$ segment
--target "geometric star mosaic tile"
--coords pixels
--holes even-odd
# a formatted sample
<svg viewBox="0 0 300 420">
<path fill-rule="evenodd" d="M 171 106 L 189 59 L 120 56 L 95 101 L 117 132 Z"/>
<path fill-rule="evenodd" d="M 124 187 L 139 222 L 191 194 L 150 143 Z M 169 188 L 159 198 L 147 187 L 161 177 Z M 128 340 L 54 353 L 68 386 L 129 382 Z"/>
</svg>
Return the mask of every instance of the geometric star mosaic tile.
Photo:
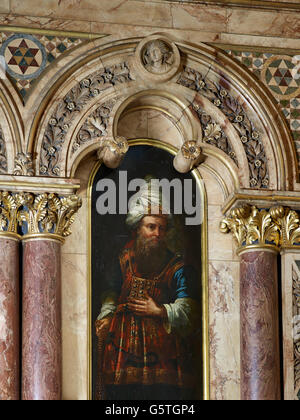
<svg viewBox="0 0 300 420">
<path fill-rule="evenodd" d="M 292 57 L 286 56 L 271 56 L 265 63 L 262 70 L 261 77 L 273 93 L 276 98 L 281 99 L 292 99 L 296 97 L 300 94 L 300 79 L 293 77 L 293 69 L 295 69 L 295 65 L 292 60 Z"/>
<path fill-rule="evenodd" d="M 266 85 L 279 104 L 290 128 L 292 135 L 294 139 L 300 168 L 300 79 L 293 77 L 293 71 L 296 65 L 292 55 L 280 55 L 271 53 L 255 52 L 245 52 L 239 51 L 227 50 L 225 51 L 246 66 L 252 73 Z"/>
<path fill-rule="evenodd" d="M 84 39 L 61 36 L 38 35 L 22 34 L 15 34 L 4 32 L 0 32 L 0 55 L 4 56 L 6 64 L 6 70 L 9 76 L 23 100 L 25 103 L 26 96 L 31 88 L 43 71 L 59 57 L 66 52 L 84 42 Z"/>
</svg>

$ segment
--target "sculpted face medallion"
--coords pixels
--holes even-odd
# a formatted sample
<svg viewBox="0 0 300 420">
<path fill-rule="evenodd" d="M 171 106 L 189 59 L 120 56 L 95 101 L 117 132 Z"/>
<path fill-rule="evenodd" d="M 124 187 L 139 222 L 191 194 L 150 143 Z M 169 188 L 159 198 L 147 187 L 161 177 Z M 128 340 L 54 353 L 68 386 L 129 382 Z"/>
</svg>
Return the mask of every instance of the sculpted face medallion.
<svg viewBox="0 0 300 420">
<path fill-rule="evenodd" d="M 138 45 L 135 52 L 135 63 L 138 75 L 138 76 L 144 80 L 156 82 L 156 83 L 165 82 L 172 79 L 178 71 L 181 63 L 180 54 L 179 50 L 176 44 L 171 40 L 162 35 L 152 35 L 142 40 Z"/>
<path fill-rule="evenodd" d="M 145 69 L 151 73 L 158 74 L 162 74 L 167 73 L 170 69 L 174 62 L 174 54 L 172 48 L 165 42 L 159 39 L 152 41 L 145 45 L 142 54 L 142 59 Z"/>
</svg>

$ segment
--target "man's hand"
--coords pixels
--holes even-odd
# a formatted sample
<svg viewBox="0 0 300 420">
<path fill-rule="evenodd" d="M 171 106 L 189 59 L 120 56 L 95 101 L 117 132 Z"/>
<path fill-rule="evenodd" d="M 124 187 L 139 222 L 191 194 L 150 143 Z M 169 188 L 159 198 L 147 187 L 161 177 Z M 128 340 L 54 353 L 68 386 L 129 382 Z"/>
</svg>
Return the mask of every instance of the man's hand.
<svg viewBox="0 0 300 420">
<path fill-rule="evenodd" d="M 128 309 L 132 311 L 135 315 L 142 316 L 152 316 L 161 318 L 165 316 L 165 311 L 164 307 L 157 304 L 149 295 L 145 294 L 145 299 L 134 299 L 130 300 L 127 304 Z"/>
<path fill-rule="evenodd" d="M 99 336 L 103 330 L 104 330 L 109 327 L 111 321 L 111 317 L 109 318 L 105 318 L 100 320 L 96 320 L 95 324 L 96 330 L 96 335 Z"/>
</svg>

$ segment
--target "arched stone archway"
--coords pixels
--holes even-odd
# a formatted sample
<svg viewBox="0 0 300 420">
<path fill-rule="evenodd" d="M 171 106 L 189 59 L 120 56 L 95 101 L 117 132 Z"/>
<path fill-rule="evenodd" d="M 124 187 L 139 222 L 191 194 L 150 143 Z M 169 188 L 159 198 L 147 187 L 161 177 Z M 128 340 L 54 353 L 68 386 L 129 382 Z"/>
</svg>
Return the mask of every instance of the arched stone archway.
<svg viewBox="0 0 300 420">
<path fill-rule="evenodd" d="M 278 190 L 293 190 L 297 179 L 297 173 L 294 146 L 283 118 L 272 99 L 268 95 L 265 88 L 247 71 L 222 52 L 206 45 L 199 45 L 197 48 L 174 41 L 181 54 L 180 67 L 170 79 L 162 82 L 153 75 L 148 78 L 143 77 L 136 64 L 135 52 L 141 40 L 110 41 L 108 37 L 98 41 L 91 56 L 88 50 L 82 66 L 78 63 L 66 73 L 71 75 L 62 77 L 62 84 L 57 80 L 54 85 L 60 87 L 54 95 L 51 89 L 49 95 L 44 97 L 44 103 L 48 102 L 41 116 L 38 112 L 29 137 L 28 152 L 34 152 L 37 157 L 36 174 L 50 176 L 69 177 L 72 172 L 72 162 L 92 149 L 96 149 L 102 137 L 115 135 L 117 120 L 122 114 L 121 109 L 126 106 L 130 111 L 130 102 L 137 103 L 138 98 L 148 98 L 148 107 L 170 108 L 174 114 L 172 117 L 179 130 L 186 131 L 182 141 L 187 140 L 187 135 L 197 136 L 193 139 L 202 141 L 204 147 L 207 143 L 217 149 L 214 153 L 228 156 L 239 179 L 239 188 Z M 87 124 L 93 118 L 100 123 L 99 127 Z M 189 116 L 184 122 L 179 115 L 181 111 Z M 151 105 L 152 91 L 156 91 Z"/>
<path fill-rule="evenodd" d="M 73 228 L 74 233 L 62 247 L 62 261 L 63 355 L 63 394 L 66 399 L 87 398 L 89 372 L 87 351 L 88 339 L 87 329 L 89 297 L 87 288 L 90 258 L 89 242 L 87 238 L 89 202 L 88 190 L 91 168 L 98 159 L 97 153 L 106 138 L 115 138 L 120 135 L 127 138 L 152 138 L 175 147 L 179 152 L 186 141 L 195 140 L 202 149 L 203 159 L 196 169 L 202 177 L 207 195 L 207 268 L 209 283 L 209 292 L 210 372 L 210 397 L 218 399 L 238 398 L 240 385 L 240 357 L 239 330 L 240 321 L 239 294 L 239 258 L 236 254 L 237 246 L 231 237 L 222 235 L 218 227 L 223 215 L 238 204 L 248 203 L 268 208 L 273 204 L 297 205 L 298 173 L 294 144 L 281 112 L 265 87 L 243 67 L 219 49 L 204 44 L 194 45 L 157 34 L 147 38 L 117 39 L 113 37 L 104 37 L 83 45 L 73 53 L 62 58 L 57 68 L 50 68 L 31 92 L 25 107 L 21 109 L 16 100 L 0 98 L 4 123 L 2 129 L 8 165 L 1 176 L 6 191 L 11 191 L 14 182 L 15 160 L 18 152 L 33 157 L 29 171 L 22 173 L 27 178 L 18 178 L 16 190 L 48 195 L 51 191 L 50 206 L 54 203 L 53 194 L 68 196 L 77 189 L 83 204 Z M 148 41 L 162 38 L 178 52 L 168 71 L 168 62 L 162 77 L 154 72 L 148 75 L 140 55 Z M 46 231 L 31 232 L 54 240 L 53 233 Z M 72 211 L 77 208 L 71 200 Z"/>
</svg>

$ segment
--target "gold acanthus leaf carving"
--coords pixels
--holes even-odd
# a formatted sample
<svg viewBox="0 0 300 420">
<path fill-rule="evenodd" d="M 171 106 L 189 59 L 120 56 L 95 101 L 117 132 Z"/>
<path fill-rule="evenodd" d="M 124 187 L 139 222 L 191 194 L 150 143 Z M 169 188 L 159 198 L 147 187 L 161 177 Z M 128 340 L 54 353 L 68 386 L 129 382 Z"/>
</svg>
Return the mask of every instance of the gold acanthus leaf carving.
<svg viewBox="0 0 300 420">
<path fill-rule="evenodd" d="M 239 246 L 246 245 L 250 245 L 255 243 L 262 244 L 270 243 L 277 246 L 286 247 L 293 246 L 300 243 L 300 218 L 297 212 L 287 207 L 279 206 L 275 206 L 268 210 L 262 209 L 261 211 L 254 206 L 248 205 L 231 210 L 230 215 L 221 221 L 220 230 L 224 233 L 231 231 Z"/>
<path fill-rule="evenodd" d="M 220 224 L 220 230 L 224 233 L 232 232 L 233 235 L 239 247 L 255 244 L 262 245 L 269 243 L 277 246 L 280 241 L 279 227 L 272 219 L 271 214 L 266 210 L 260 210 L 253 206 L 246 205 L 246 206 L 239 207 L 231 210 L 229 216 L 223 219 Z"/>
<path fill-rule="evenodd" d="M 0 192 L 0 231 L 3 232 L 17 233 L 18 223 L 18 213 L 19 209 L 24 203 L 24 194 L 22 193 L 12 194 L 8 192 Z"/>
<path fill-rule="evenodd" d="M 27 222 L 28 233 L 40 233 L 40 228 L 39 223 L 43 221 L 46 218 L 47 212 L 46 208 L 47 204 L 47 195 L 46 193 L 35 196 L 30 193 L 25 193 L 24 202 L 26 209 L 20 211 L 18 215 L 18 219 L 20 224 L 23 222 Z"/>
<path fill-rule="evenodd" d="M 60 197 L 55 194 L 45 194 L 35 195 L 31 193 L 26 193 L 24 199 L 24 204 L 25 208 L 19 212 L 18 217 L 19 223 L 27 222 L 27 228 L 28 234 L 45 233 L 50 233 L 64 237 L 71 235 L 70 225 L 74 222 L 74 217 L 82 204 L 82 199 L 74 195 L 66 197 Z"/>
<path fill-rule="evenodd" d="M 71 232 L 70 228 L 73 223 L 75 219 L 75 215 L 81 206 L 82 202 L 81 198 L 75 195 L 59 198 L 54 194 L 50 194 L 48 198 L 49 198 L 49 206 L 51 217 L 56 219 L 55 226 L 55 234 L 65 237 L 69 236 L 73 232 Z"/>
<path fill-rule="evenodd" d="M 281 234 L 280 239 L 280 246 L 292 246 L 297 243 L 300 243 L 300 220 L 297 212 L 287 207 L 277 206 L 279 207 L 274 207 L 270 209 L 270 213 L 275 223 L 277 224 Z"/>
<path fill-rule="evenodd" d="M 268 211 L 264 210 L 258 210 L 254 205 L 251 209 L 251 213 L 247 224 L 248 232 L 246 242 L 247 245 L 250 245 L 256 242 L 259 244 L 273 243 L 277 246 L 280 240 L 279 228 L 273 221 L 271 215 Z"/>
<path fill-rule="evenodd" d="M 239 207 L 231 210 L 229 216 L 221 221 L 220 225 L 220 229 L 222 233 L 227 233 L 232 232 L 233 235 L 239 246 L 242 246 L 246 240 L 247 236 L 247 226 L 246 228 L 247 219 L 249 218 L 251 209 L 250 206 L 245 206 L 243 207 Z"/>
</svg>

